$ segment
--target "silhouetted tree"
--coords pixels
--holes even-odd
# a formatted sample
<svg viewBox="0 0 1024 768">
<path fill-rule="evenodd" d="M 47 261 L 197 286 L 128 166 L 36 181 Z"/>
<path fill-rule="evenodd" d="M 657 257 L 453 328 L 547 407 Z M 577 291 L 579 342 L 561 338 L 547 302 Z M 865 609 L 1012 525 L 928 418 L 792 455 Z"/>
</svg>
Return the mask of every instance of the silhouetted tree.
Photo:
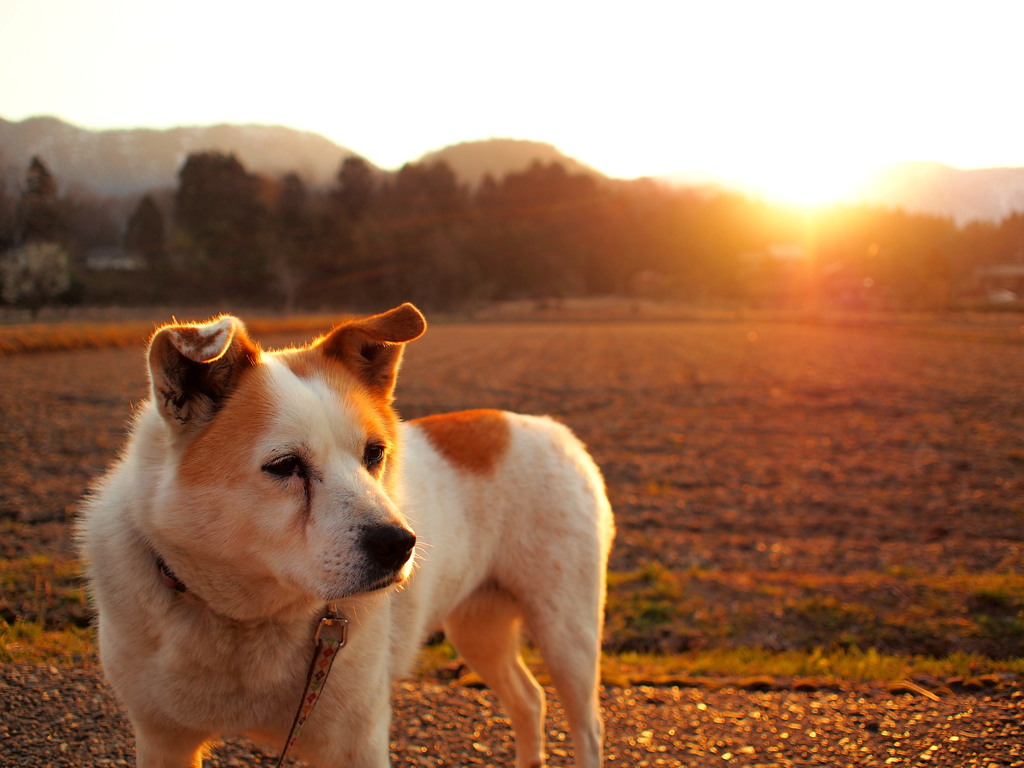
<svg viewBox="0 0 1024 768">
<path fill-rule="evenodd" d="M 334 194 L 342 214 L 351 221 L 355 222 L 361 220 L 372 203 L 376 190 L 375 174 L 373 168 L 361 157 L 352 155 L 344 159 L 336 176 L 336 188 Z"/>
<path fill-rule="evenodd" d="M 309 194 L 302 179 L 296 173 L 289 173 L 279 182 L 274 220 L 274 243 L 270 257 L 270 267 L 276 278 L 279 291 L 284 297 L 286 310 L 290 312 L 296 308 L 299 290 L 313 270 L 316 234 L 310 208 Z"/>
<path fill-rule="evenodd" d="M 242 296 L 255 301 L 283 296 L 287 306 L 336 304 L 371 305 L 410 299 L 448 308 L 464 301 L 629 292 L 636 284 L 646 285 L 645 294 L 699 301 L 794 301 L 817 296 L 826 300 L 857 293 L 857 285 L 872 288 L 851 306 L 940 308 L 977 285 L 976 267 L 1024 259 L 1024 214 L 997 223 L 973 223 L 959 230 L 950 219 L 861 206 L 839 206 L 813 213 L 730 194 L 666 188 L 651 182 L 613 182 L 567 171 L 563 165 L 538 163 L 498 179 L 489 175 L 471 192 L 445 163 L 410 163 L 389 177 L 358 156 L 344 159 L 329 190 L 308 189 L 299 176 L 290 173 L 274 183 L 248 172 L 234 155 L 204 151 L 186 158 L 174 197 L 174 228 L 168 232 L 153 198 L 142 198 L 122 234 L 125 247 L 153 261 L 170 241 L 177 258 L 164 266 L 175 279 L 147 281 L 177 288 L 184 299 Z M 0 252 L 31 242 L 56 242 L 72 257 L 92 246 L 117 243 L 110 202 L 78 192 L 58 196 L 56 179 L 38 156 L 29 165 L 22 184 L 13 181 L 0 188 Z M 763 271 L 765 282 L 781 283 L 780 269 L 749 270 L 750 256 L 768 259 L 777 245 L 799 245 L 807 259 L 800 271 L 802 285 L 774 291 L 750 289 Z M 85 275 L 95 296 L 115 297 L 125 285 L 137 296 L 141 274 Z"/>
<path fill-rule="evenodd" d="M 599 187 L 590 175 L 569 174 L 561 164 L 534 164 L 526 170 L 508 174 L 499 182 L 484 180 L 477 194 L 477 208 L 481 221 L 476 241 L 487 282 L 494 287 L 496 297 L 575 295 L 609 289 L 614 271 L 608 265 L 620 255 L 612 252 L 617 231 L 611 214 L 614 203 L 607 191 Z"/>
<path fill-rule="evenodd" d="M 145 195 L 140 201 L 128 221 L 124 237 L 124 246 L 126 250 L 141 257 L 151 264 L 159 260 L 164 256 L 166 247 L 164 219 L 159 207 L 150 195 Z"/>
<path fill-rule="evenodd" d="M 37 156 L 33 156 L 27 170 L 17 213 L 17 230 L 16 241 L 21 243 L 37 241 L 55 241 L 60 239 L 61 234 L 57 203 L 57 183 L 46 164 Z"/>
<path fill-rule="evenodd" d="M 248 173 L 234 155 L 217 152 L 203 152 L 190 155 L 179 172 L 179 184 L 175 198 L 175 214 L 177 226 L 187 237 L 186 247 L 191 257 L 189 266 L 191 277 L 204 277 L 194 285 L 196 290 L 204 290 L 208 293 L 221 292 L 255 298 L 267 289 L 267 244 L 266 239 L 267 211 L 262 199 L 263 189 L 260 179 Z"/>
<path fill-rule="evenodd" d="M 0 155 L 0 254 L 15 243 L 16 229 L 16 217 L 17 205 L 16 198 L 9 187 L 14 186 L 9 183 L 8 174 L 2 164 L 2 155 Z"/>
<path fill-rule="evenodd" d="M 367 259 L 374 259 L 380 267 L 374 279 L 376 290 L 391 300 L 404 296 L 431 307 L 466 298 L 466 292 L 474 282 L 463 244 L 467 231 L 468 195 L 447 163 L 442 161 L 428 164 L 405 164 L 381 191 L 373 222 L 363 230 L 363 265 L 369 266 Z"/>
</svg>

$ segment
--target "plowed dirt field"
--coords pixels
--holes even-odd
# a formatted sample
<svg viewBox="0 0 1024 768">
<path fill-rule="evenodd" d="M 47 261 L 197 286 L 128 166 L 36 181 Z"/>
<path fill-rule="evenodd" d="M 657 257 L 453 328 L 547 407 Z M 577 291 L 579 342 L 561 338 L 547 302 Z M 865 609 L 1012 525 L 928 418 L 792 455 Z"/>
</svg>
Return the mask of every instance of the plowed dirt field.
<svg viewBox="0 0 1024 768">
<path fill-rule="evenodd" d="M 839 647 L 940 656 L 959 653 L 1009 659 L 1024 655 L 1024 322 L 1003 317 L 978 320 L 811 324 L 756 320 L 438 324 L 408 349 L 396 401 L 403 418 L 465 408 L 492 407 L 552 415 L 572 427 L 588 445 L 605 474 L 618 522 L 607 630 L 608 649 L 669 652 L 746 646 L 776 651 Z M 612 765 L 949 765 L 1022 765 L 1024 700 L 1018 679 L 995 679 L 973 692 L 942 684 L 938 701 L 874 688 L 811 691 L 608 687 L 608 748 Z M 6 519 L 0 541 L 0 620 L 30 620 L 52 628 L 89 621 L 73 576 L 75 556 L 67 534 L 78 497 L 121 446 L 132 405 L 147 396 L 142 342 L 137 348 L 70 351 L 0 358 L 0 518 Z M 126 730 L 90 659 L 76 669 L 6 665 L 1 680 L 0 765 L 83 765 L 132 759 Z M 488 693 L 431 684 L 424 693 L 402 686 L 394 741 L 399 765 L 509 764 L 505 728 Z M 247 748 L 234 746 L 214 764 L 240 765 Z M 305 339 L 267 336 L 264 346 L 280 346 Z M 555 741 L 552 765 L 569 765 L 568 759 Z M 486 712 L 474 721 L 477 701 Z"/>
</svg>

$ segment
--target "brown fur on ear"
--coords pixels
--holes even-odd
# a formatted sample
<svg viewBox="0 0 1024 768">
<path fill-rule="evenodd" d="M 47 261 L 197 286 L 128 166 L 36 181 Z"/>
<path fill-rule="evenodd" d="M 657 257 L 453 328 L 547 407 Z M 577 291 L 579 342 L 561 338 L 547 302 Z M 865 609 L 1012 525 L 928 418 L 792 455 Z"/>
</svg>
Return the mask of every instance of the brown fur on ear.
<svg viewBox="0 0 1024 768">
<path fill-rule="evenodd" d="M 383 313 L 347 322 L 335 329 L 318 343 L 324 354 L 340 361 L 368 387 L 385 398 L 391 398 L 403 350 L 404 343 L 414 340 L 423 334 L 426 329 L 426 321 L 421 312 L 411 303 L 407 303 Z"/>
<path fill-rule="evenodd" d="M 159 329 L 151 339 L 148 355 L 153 402 L 166 420 L 173 425 L 200 426 L 213 418 L 244 372 L 255 365 L 259 358 L 259 349 L 249 338 L 241 321 L 231 315 L 224 315 L 202 324 L 167 325 Z"/>
</svg>

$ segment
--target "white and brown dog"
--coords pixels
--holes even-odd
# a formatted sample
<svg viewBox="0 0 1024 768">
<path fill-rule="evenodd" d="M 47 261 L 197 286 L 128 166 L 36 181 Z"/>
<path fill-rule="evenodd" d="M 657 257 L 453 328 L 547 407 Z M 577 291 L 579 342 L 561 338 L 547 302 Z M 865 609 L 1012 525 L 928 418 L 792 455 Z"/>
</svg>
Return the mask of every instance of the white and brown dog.
<svg viewBox="0 0 1024 768">
<path fill-rule="evenodd" d="M 511 719 L 519 767 L 543 765 L 544 694 L 519 656 L 522 624 L 539 648 L 565 708 L 578 767 L 594 768 L 601 764 L 601 728 L 597 693 L 606 565 L 614 524 L 599 470 L 570 430 L 547 419 L 493 411 L 469 411 L 400 423 L 390 404 L 404 343 L 420 337 L 427 326 L 419 310 L 408 303 L 385 313 L 347 322 L 305 348 L 263 353 L 231 315 L 202 324 L 164 326 L 153 335 L 148 354 L 152 396 L 137 412 L 127 449 L 85 502 L 79 533 L 97 615 L 102 666 L 134 724 L 139 767 L 198 767 L 206 744 L 223 734 L 244 734 L 279 748 L 287 739 L 310 664 L 313 634 L 329 603 L 349 621 L 348 641 L 293 752 L 321 767 L 380 768 L 389 764 L 390 683 L 411 671 L 421 642 L 439 626 L 466 661 L 497 694 Z"/>
</svg>

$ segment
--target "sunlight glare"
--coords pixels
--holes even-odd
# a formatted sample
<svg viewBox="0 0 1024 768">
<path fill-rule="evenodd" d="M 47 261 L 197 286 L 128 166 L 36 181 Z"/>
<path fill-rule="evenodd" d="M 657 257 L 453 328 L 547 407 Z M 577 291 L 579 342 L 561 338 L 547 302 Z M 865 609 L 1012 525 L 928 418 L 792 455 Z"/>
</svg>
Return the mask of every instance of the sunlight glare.
<svg viewBox="0 0 1024 768">
<path fill-rule="evenodd" d="M 493 137 L 542 141 L 614 178 L 679 174 L 708 177 L 766 197 L 805 206 L 849 197 L 871 172 L 892 161 L 931 160 L 966 167 L 1021 163 L 1021 117 L 1007 80 L 1018 68 L 1017 24 L 992 22 L 1000 17 L 922 2 L 878 3 L 874 11 L 803 0 L 774 4 L 744 3 L 739 25 L 735 3 L 656 3 L 631 5 L 629 13 L 572 0 L 559 4 L 528 0 L 511 13 L 464 0 L 425 4 L 339 4 L 321 0 L 300 0 L 284 13 L 275 5 L 219 4 L 182 0 L 171 15 L 151 5 L 113 0 L 52 0 L 48 3 L 16 2 L 0 27 L 0 70 L 24 73 L 5 84 L 4 119 L 51 114 L 90 128 L 261 123 L 313 130 L 391 170 L 447 145 Z M 56 52 L 37 67 L 22 67 L 41 50 Z M 953 39 L 962 55 L 947 55 Z"/>
<path fill-rule="evenodd" d="M 814 207 L 854 199 L 861 190 L 871 172 L 878 169 L 877 163 L 866 161 L 854 164 L 843 162 L 838 158 L 828 161 L 819 161 L 814 158 L 796 158 L 789 162 L 771 160 L 749 168 L 731 180 L 739 187 L 768 200 L 804 207 Z"/>
</svg>

